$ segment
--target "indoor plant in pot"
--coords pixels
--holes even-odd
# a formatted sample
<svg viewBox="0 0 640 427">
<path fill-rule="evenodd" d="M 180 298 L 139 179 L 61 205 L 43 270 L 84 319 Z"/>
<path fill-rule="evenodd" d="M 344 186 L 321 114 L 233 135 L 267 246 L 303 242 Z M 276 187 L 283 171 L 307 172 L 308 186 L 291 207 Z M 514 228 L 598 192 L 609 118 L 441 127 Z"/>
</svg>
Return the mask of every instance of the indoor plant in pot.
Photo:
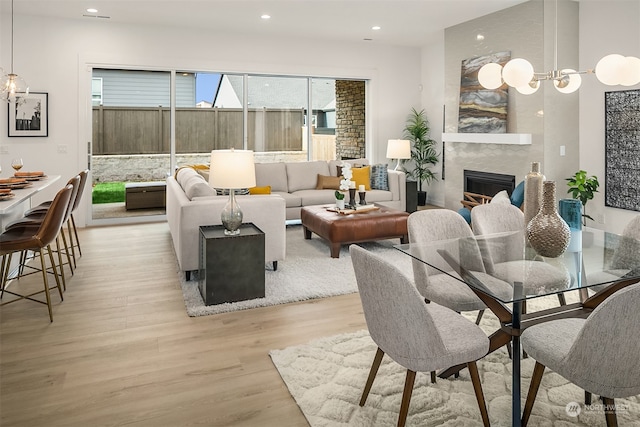
<svg viewBox="0 0 640 427">
<path fill-rule="evenodd" d="M 583 170 L 580 170 L 571 177 L 566 179 L 569 188 L 567 192 L 571 194 L 573 198 L 581 201 L 583 209 L 582 217 L 583 221 L 583 226 L 586 226 L 586 220 L 587 218 L 593 221 L 592 217 L 586 214 L 586 205 L 589 200 L 593 199 L 595 191 L 598 192 L 599 183 L 596 176 L 587 177 L 587 172 Z"/>
<path fill-rule="evenodd" d="M 426 191 L 421 190 L 423 182 L 427 185 L 436 178 L 436 175 L 430 168 L 438 163 L 438 154 L 435 149 L 436 141 L 430 138 L 430 128 L 424 110 L 417 111 L 414 107 L 411 112 L 408 116 L 403 133 L 404 138 L 410 140 L 412 145 L 411 150 L 411 154 L 412 168 L 402 168 L 409 178 L 417 181 L 418 185 L 418 205 L 423 206 L 426 204 Z"/>
</svg>

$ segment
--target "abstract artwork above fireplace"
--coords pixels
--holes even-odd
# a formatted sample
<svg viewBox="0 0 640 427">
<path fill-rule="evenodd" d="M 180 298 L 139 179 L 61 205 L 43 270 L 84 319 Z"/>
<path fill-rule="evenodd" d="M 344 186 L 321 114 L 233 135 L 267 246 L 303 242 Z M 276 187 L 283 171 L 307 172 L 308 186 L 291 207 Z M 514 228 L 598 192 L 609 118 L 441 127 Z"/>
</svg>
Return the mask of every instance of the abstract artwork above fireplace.
<svg viewBox="0 0 640 427">
<path fill-rule="evenodd" d="M 485 89 L 478 83 L 478 70 L 487 63 L 494 62 L 503 65 L 510 60 L 510 52 L 496 52 L 494 54 L 466 59 L 462 61 L 459 111 L 458 122 L 458 133 L 507 133 L 507 112 L 508 86 L 504 84 L 496 89 Z"/>
<path fill-rule="evenodd" d="M 612 207 L 629 210 L 640 211 L 640 188 L 638 184 L 640 180 L 640 90 L 628 90 L 624 91 L 605 92 L 605 205 Z"/>
</svg>

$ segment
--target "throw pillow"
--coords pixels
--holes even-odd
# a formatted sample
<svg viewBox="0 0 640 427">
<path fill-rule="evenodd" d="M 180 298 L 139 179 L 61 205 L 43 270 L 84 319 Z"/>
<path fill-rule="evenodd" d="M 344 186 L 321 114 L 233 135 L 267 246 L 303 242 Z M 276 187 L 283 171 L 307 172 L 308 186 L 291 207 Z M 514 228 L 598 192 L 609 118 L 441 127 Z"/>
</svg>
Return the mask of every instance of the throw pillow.
<svg viewBox="0 0 640 427">
<path fill-rule="evenodd" d="M 320 190 L 321 189 L 333 189 L 338 190 L 340 185 L 341 177 L 339 176 L 334 177 L 332 176 L 326 176 L 318 174 L 317 177 L 317 182 L 316 189 Z"/>
<path fill-rule="evenodd" d="M 271 194 L 271 186 L 264 186 L 260 187 L 253 187 L 249 188 L 249 194 L 253 195 L 262 194 Z"/>
<path fill-rule="evenodd" d="M 363 167 L 356 168 L 356 167 L 351 168 L 353 176 L 352 175 L 352 180 L 356 182 L 356 189 L 358 189 L 360 185 L 365 185 L 365 190 L 370 192 L 371 188 L 370 177 L 371 166 L 367 166 Z"/>
<path fill-rule="evenodd" d="M 371 188 L 374 189 L 389 191 L 388 179 L 387 164 L 377 164 L 372 166 L 371 167 Z"/>
<path fill-rule="evenodd" d="M 507 190 L 503 190 L 501 191 L 495 195 L 494 195 L 490 201 L 491 204 L 496 203 L 500 203 L 511 204 L 511 203 Z"/>
</svg>

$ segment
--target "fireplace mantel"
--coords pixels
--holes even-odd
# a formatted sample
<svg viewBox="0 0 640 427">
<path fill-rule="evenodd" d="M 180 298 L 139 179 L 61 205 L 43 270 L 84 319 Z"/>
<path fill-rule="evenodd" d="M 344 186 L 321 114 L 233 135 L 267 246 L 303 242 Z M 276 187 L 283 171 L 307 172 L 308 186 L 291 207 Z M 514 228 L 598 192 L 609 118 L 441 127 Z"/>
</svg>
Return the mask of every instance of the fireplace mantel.
<svg viewBox="0 0 640 427">
<path fill-rule="evenodd" d="M 442 140 L 445 142 L 482 143 L 499 144 L 531 145 L 531 134 L 501 133 L 502 134 L 479 133 L 442 133 Z"/>
</svg>

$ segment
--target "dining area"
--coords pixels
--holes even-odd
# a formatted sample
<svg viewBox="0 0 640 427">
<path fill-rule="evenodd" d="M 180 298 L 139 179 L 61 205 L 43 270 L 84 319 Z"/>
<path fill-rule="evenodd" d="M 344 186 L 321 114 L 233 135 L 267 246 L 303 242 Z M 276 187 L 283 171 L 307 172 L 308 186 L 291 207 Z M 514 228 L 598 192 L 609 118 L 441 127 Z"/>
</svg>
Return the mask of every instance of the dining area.
<svg viewBox="0 0 640 427">
<path fill-rule="evenodd" d="M 539 425 L 546 420 L 547 405 L 535 403 L 546 374 L 552 371 L 583 390 L 583 399 L 566 396 L 566 416 L 576 421 L 591 411 L 604 426 L 618 426 L 618 418 L 640 420 L 640 415 L 624 399 L 640 395 L 640 372 L 636 367 L 640 344 L 635 333 L 640 323 L 640 225 L 640 214 L 628 223 L 621 235 L 585 226 L 572 234 L 558 255 L 542 255 L 531 243 L 519 208 L 495 205 L 473 208 L 475 222 L 471 227 L 454 212 L 443 209 L 414 212 L 408 219 L 409 243 L 394 246 L 411 260 L 413 281 L 407 280 L 395 266 L 370 254 L 356 253 L 353 262 L 368 329 L 378 348 L 362 397 L 361 406 L 365 405 L 383 355 L 387 354 L 408 371 L 397 425 L 404 425 L 409 408 L 416 370 L 430 373 L 432 385 L 440 378 L 455 379 L 466 369 L 471 378 L 478 406 L 477 420 L 488 426 L 493 418 L 482 387 L 483 380 L 475 365 L 485 359 L 494 360 L 492 353 L 506 348 L 510 358 L 511 426 Z M 499 320 L 499 327 L 487 334 L 483 318 L 486 310 Z M 428 330 L 413 331 L 410 318 L 427 315 Z M 383 325 L 378 319 L 385 305 L 404 307 L 413 314 L 404 317 L 395 310 L 385 312 Z M 446 345 L 443 350 L 432 344 L 427 349 L 414 340 L 426 336 Z M 478 311 L 475 323 L 461 314 Z M 383 288 L 394 289 L 391 294 L 382 295 Z M 499 225 L 482 223 L 488 219 Z M 500 426 L 507 420 L 498 417 Z M 515 218 L 509 228 L 509 216 Z M 450 319 L 442 325 L 438 319 Z M 543 309 L 535 310 L 545 301 Z"/>
<path fill-rule="evenodd" d="M 74 274 L 78 259 L 82 253 L 73 213 L 79 206 L 89 171 L 85 170 L 70 178 L 65 185 L 60 186 L 61 175 L 48 175 L 42 171 L 20 171 L 23 164 L 21 159 L 13 159 L 12 164 L 15 171 L 14 175 L 8 178 L 0 178 L 0 254 L 1 258 L 0 271 L 0 307 L 26 300 L 42 304 L 47 306 L 50 322 L 53 322 L 53 299 L 57 297 L 63 302 L 68 277 Z M 33 206 L 34 197 L 45 191 L 57 188 L 54 198 Z M 42 279 L 41 285 L 34 287 L 32 282 L 23 287 L 20 278 L 37 273 Z"/>
</svg>

